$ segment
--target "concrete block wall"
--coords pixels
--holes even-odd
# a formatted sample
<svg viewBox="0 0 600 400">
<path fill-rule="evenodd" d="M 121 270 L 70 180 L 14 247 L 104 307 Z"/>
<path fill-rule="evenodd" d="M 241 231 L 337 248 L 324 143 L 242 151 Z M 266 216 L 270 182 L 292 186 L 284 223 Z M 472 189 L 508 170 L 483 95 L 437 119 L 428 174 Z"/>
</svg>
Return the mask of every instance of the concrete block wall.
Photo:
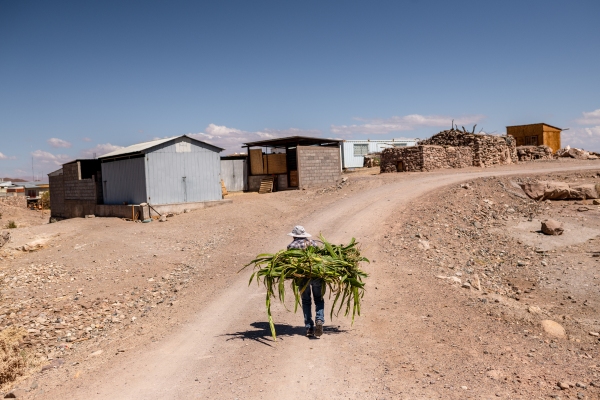
<svg viewBox="0 0 600 400">
<path fill-rule="evenodd" d="M 96 183 L 91 179 L 87 179 L 72 181 L 67 181 L 65 178 L 64 185 L 65 200 L 71 200 L 96 201 L 97 195 Z"/>
<path fill-rule="evenodd" d="M 311 146 L 297 146 L 299 188 L 306 188 L 333 185 L 341 178 L 341 170 L 340 151 L 339 147 Z"/>
<path fill-rule="evenodd" d="M 64 218 L 65 209 L 64 188 L 63 174 L 55 176 L 49 176 L 50 205 L 51 213 L 51 217 L 60 217 Z"/>
<path fill-rule="evenodd" d="M 248 178 L 248 191 L 257 192 L 260 188 L 261 180 L 267 177 L 271 177 L 273 175 L 249 175 Z M 287 181 L 287 174 L 276 174 L 277 186 L 277 190 L 285 190 L 288 188 Z"/>
<path fill-rule="evenodd" d="M 80 179 L 79 164 L 78 162 L 72 162 L 74 163 L 64 164 L 63 167 L 63 177 L 64 181 L 76 181 Z"/>
</svg>

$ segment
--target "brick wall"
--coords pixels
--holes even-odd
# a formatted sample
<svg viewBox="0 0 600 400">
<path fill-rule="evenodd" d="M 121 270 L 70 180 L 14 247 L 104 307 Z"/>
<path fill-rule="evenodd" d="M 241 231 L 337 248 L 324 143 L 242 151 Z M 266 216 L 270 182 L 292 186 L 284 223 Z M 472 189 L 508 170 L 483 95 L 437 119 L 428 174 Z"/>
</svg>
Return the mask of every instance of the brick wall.
<svg viewBox="0 0 600 400">
<path fill-rule="evenodd" d="M 303 146 L 297 146 L 298 170 L 299 188 L 305 188 L 332 185 L 336 183 L 341 177 L 340 151 L 339 147 Z"/>
</svg>

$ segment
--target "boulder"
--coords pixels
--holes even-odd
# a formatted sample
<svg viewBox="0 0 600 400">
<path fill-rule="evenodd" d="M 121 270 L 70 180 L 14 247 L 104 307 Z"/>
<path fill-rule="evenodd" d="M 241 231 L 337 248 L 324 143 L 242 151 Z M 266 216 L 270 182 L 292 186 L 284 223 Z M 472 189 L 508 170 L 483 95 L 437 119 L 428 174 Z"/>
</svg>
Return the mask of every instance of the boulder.
<svg viewBox="0 0 600 400">
<path fill-rule="evenodd" d="M 9 242 L 11 237 L 10 232 L 6 231 L 1 233 L 0 234 L 0 248 L 4 246 L 5 244 Z"/>
<path fill-rule="evenodd" d="M 542 222 L 541 227 L 542 232 L 547 235 L 561 235 L 565 231 L 564 230 L 561 223 L 557 221 L 552 219 L 548 219 L 548 220 Z"/>
<path fill-rule="evenodd" d="M 550 200 L 589 199 L 599 199 L 600 185 L 596 184 L 582 184 L 570 185 L 564 182 L 548 181 L 538 181 L 536 182 L 524 183 L 520 184 L 521 188 L 529 198 L 538 201 L 550 199 Z"/>
<path fill-rule="evenodd" d="M 565 329 L 558 323 L 554 321 L 550 320 L 542 320 L 541 325 L 544 331 L 550 336 L 560 338 L 564 338 L 566 335 Z"/>
</svg>

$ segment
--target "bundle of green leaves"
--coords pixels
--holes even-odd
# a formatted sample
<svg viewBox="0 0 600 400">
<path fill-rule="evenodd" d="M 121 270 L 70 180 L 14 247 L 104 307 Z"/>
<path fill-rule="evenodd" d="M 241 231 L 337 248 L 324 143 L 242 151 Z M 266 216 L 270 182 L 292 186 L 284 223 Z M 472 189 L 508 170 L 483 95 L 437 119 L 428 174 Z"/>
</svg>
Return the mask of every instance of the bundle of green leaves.
<svg viewBox="0 0 600 400">
<path fill-rule="evenodd" d="M 355 315 L 360 315 L 360 301 L 364 295 L 364 284 L 363 279 L 369 275 L 360 269 L 360 262 L 370 262 L 367 258 L 361 256 L 360 251 L 354 238 L 346 245 L 336 245 L 329 243 L 321 234 L 320 239 L 324 245 L 317 247 L 309 247 L 305 250 L 283 250 L 273 254 L 261 254 L 241 269 L 254 265 L 254 271 L 250 277 L 249 284 L 255 279 L 258 284 L 263 283 L 267 291 L 266 296 L 266 308 L 272 336 L 276 341 L 276 333 L 271 311 L 271 299 L 277 295 L 281 303 L 285 304 L 285 281 L 291 282 L 291 288 L 294 294 L 294 313 L 301 302 L 301 296 L 304 290 L 309 290 L 310 279 L 321 279 L 323 283 L 322 287 L 324 292 L 329 288 L 329 298 L 334 297 L 330 313 L 330 318 L 336 317 L 345 305 L 344 315 L 348 316 L 351 312 L 353 324 Z"/>
</svg>

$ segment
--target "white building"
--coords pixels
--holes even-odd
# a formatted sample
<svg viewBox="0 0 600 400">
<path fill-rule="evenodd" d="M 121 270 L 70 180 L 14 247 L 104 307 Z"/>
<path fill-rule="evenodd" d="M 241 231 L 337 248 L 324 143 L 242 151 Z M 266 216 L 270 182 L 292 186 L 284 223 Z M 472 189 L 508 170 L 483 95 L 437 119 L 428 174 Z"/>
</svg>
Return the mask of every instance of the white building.
<svg viewBox="0 0 600 400">
<path fill-rule="evenodd" d="M 403 147 L 416 145 L 418 139 L 408 138 L 393 138 L 395 139 L 381 140 L 344 140 L 341 147 L 342 157 L 342 169 L 363 167 L 364 159 L 364 154 L 381 152 L 383 149 L 391 147 Z"/>
</svg>

